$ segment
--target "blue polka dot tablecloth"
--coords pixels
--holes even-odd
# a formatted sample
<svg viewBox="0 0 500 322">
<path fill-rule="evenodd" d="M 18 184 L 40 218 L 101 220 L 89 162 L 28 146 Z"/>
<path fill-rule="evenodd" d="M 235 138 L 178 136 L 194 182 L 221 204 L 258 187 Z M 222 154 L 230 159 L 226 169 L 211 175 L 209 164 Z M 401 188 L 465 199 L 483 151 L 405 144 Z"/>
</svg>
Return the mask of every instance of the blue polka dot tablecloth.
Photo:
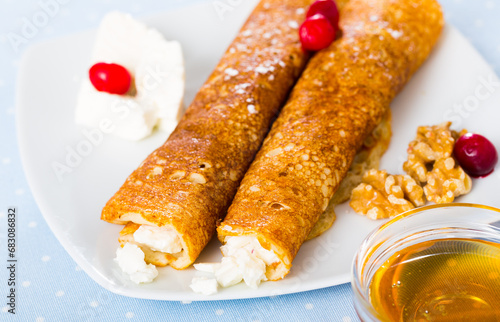
<svg viewBox="0 0 500 322">
<path fill-rule="evenodd" d="M 15 96 L 17 73 L 23 51 L 35 43 L 85 30 L 96 28 L 102 16 L 113 9 L 128 12 L 137 17 L 190 5 L 201 0 L 138 1 L 126 0 L 57 0 L 60 5 L 57 12 L 46 25 L 19 46 L 18 51 L 14 50 L 8 38 L 9 33 L 21 31 L 24 22 L 54 0 L 0 0 L 0 114 L 0 317 L 1 321 L 147 321 L 193 320 L 200 321 L 358 321 L 352 302 L 353 294 L 349 284 L 300 293 L 275 297 L 243 300 L 204 302 L 159 301 L 136 299 L 116 295 L 102 288 L 81 270 L 58 242 L 46 224 L 31 194 L 21 164 L 16 137 Z M 500 72 L 500 39 L 498 35 L 500 28 L 500 0 L 442 0 L 447 22 L 458 28 L 486 59 L 496 72 Z M 17 218 L 17 256 L 20 262 L 16 272 L 16 315 L 9 313 L 9 302 L 7 237 L 8 209 L 11 205 L 17 207 L 19 214 Z M 218 2 L 234 4 L 234 0 L 208 0 L 214 3 Z"/>
</svg>

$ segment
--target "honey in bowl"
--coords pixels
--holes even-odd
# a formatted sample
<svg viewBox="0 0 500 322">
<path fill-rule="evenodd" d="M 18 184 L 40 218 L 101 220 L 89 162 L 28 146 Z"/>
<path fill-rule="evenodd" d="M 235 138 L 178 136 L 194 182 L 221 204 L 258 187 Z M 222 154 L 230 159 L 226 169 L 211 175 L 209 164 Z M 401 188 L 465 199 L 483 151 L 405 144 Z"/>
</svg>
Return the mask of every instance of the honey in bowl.
<svg viewBox="0 0 500 322">
<path fill-rule="evenodd" d="M 392 321 L 500 321 L 500 244 L 480 239 L 469 239 L 455 238 L 424 241 L 395 252 L 374 274 L 371 282 L 369 295 L 372 306 L 385 320 Z"/>
</svg>

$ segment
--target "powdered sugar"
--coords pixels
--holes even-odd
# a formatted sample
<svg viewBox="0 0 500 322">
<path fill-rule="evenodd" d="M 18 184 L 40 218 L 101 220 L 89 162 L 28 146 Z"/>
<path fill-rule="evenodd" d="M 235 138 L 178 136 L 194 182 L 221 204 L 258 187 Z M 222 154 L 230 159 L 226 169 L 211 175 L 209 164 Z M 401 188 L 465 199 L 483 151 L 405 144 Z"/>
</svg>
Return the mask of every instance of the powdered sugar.
<svg viewBox="0 0 500 322">
<path fill-rule="evenodd" d="M 299 27 L 299 23 L 298 25 L 297 21 L 291 20 L 289 21 L 288 22 L 288 26 L 293 29 L 298 29 Z"/>
<path fill-rule="evenodd" d="M 239 74 L 238 70 L 231 68 L 226 68 L 224 72 L 228 75 L 231 76 L 235 76 Z"/>
<path fill-rule="evenodd" d="M 401 37 L 403 33 L 400 31 L 395 30 L 391 29 L 387 29 L 387 30 L 391 35 L 394 39 L 397 39 Z"/>
<path fill-rule="evenodd" d="M 247 108 L 250 114 L 256 114 L 257 112 L 255 106 L 255 105 L 250 104 L 246 106 L 248 107 Z"/>
</svg>

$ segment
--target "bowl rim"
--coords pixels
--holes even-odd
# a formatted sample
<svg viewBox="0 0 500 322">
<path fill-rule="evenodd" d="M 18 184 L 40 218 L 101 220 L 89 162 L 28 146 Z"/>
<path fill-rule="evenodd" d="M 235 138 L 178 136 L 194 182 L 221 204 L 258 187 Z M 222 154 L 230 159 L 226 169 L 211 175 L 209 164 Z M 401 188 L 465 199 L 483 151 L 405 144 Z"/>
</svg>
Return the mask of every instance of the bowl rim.
<svg viewBox="0 0 500 322">
<path fill-rule="evenodd" d="M 380 231 L 384 229 L 395 222 L 402 220 L 414 214 L 433 209 L 442 208 L 456 207 L 473 208 L 477 208 L 489 210 L 494 211 L 500 213 L 500 208 L 496 208 L 496 207 L 478 204 L 472 203 L 446 203 L 444 204 L 433 204 L 415 208 L 402 213 L 391 219 L 377 228 L 368 235 L 364 240 L 366 240 L 371 237 L 374 232 Z"/>
</svg>

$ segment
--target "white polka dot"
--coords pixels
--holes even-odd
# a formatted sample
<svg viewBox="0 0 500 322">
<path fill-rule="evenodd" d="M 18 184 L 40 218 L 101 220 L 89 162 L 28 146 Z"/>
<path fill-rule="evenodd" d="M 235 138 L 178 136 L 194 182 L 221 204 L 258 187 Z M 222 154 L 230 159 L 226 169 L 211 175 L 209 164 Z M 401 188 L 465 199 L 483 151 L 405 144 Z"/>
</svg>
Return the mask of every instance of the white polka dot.
<svg viewBox="0 0 500 322">
<path fill-rule="evenodd" d="M 75 267 L 75 271 L 81 271 L 82 270 L 81 267 L 77 266 Z"/>
<path fill-rule="evenodd" d="M 47 262 L 51 259 L 50 256 L 45 255 L 46 256 L 44 256 L 40 259 L 44 262 Z"/>
<path fill-rule="evenodd" d="M 216 315 L 221 316 L 219 315 L 223 315 L 224 311 L 225 310 L 219 309 L 215 311 Z"/>
<path fill-rule="evenodd" d="M 475 22 L 475 26 L 478 27 L 483 27 L 484 25 L 484 21 L 481 19 L 477 19 Z"/>
<path fill-rule="evenodd" d="M 3 158 L 2 161 L 3 164 L 10 164 L 11 163 L 11 159 L 9 158 Z"/>
<path fill-rule="evenodd" d="M 24 281 L 22 284 L 23 287 L 29 287 L 31 283 L 30 281 Z"/>
<path fill-rule="evenodd" d="M 493 1 L 486 1 L 485 4 L 486 8 L 489 9 L 493 9 L 495 6 L 495 2 Z"/>
<path fill-rule="evenodd" d="M 305 308 L 308 310 L 312 310 L 314 307 L 315 306 L 311 303 L 307 303 L 306 305 L 305 303 Z"/>
<path fill-rule="evenodd" d="M 15 190 L 15 194 L 18 195 L 23 195 L 25 193 L 24 189 L 20 188 L 19 188 Z"/>
<path fill-rule="evenodd" d="M 351 322 L 351 318 L 349 316 L 345 316 L 342 318 L 342 322 Z"/>
<path fill-rule="evenodd" d="M 58 297 L 60 297 L 64 295 L 65 294 L 64 291 L 60 290 L 58 291 L 54 294 Z"/>
<path fill-rule="evenodd" d="M 38 322 L 44 322 L 45 321 L 44 317 L 37 317 L 35 321 Z"/>
<path fill-rule="evenodd" d="M 125 315 L 126 318 L 130 319 L 134 317 L 134 313 L 132 312 L 127 312 Z"/>
<path fill-rule="evenodd" d="M 189 301 L 185 300 L 187 301 L 181 301 L 182 304 L 191 304 L 192 302 L 193 301 Z"/>
<path fill-rule="evenodd" d="M 49 34 L 53 34 L 54 32 L 54 28 L 51 26 L 47 26 L 46 28 L 45 26 L 44 33 Z"/>
<path fill-rule="evenodd" d="M 100 304 L 96 301 L 93 301 L 89 303 L 90 306 L 94 308 L 98 307 L 99 305 Z"/>
<path fill-rule="evenodd" d="M 6 311 L 7 313 L 10 308 L 9 306 L 8 306 L 4 306 L 1 310 L 3 310 L 1 311 L 5 313 Z"/>
<path fill-rule="evenodd" d="M 28 227 L 33 228 L 37 226 L 37 222 L 33 221 L 31 221 L 30 223 L 29 221 Z"/>
<path fill-rule="evenodd" d="M 96 13 L 91 13 L 87 16 L 89 21 L 96 21 L 98 17 L 98 14 Z"/>
<path fill-rule="evenodd" d="M 67 8 L 62 8 L 60 11 L 61 16 L 67 16 L 71 14 L 70 10 Z"/>
<path fill-rule="evenodd" d="M 142 9 L 142 6 L 139 4 L 135 4 L 132 6 L 132 10 L 136 12 L 139 11 L 143 10 Z"/>
</svg>

